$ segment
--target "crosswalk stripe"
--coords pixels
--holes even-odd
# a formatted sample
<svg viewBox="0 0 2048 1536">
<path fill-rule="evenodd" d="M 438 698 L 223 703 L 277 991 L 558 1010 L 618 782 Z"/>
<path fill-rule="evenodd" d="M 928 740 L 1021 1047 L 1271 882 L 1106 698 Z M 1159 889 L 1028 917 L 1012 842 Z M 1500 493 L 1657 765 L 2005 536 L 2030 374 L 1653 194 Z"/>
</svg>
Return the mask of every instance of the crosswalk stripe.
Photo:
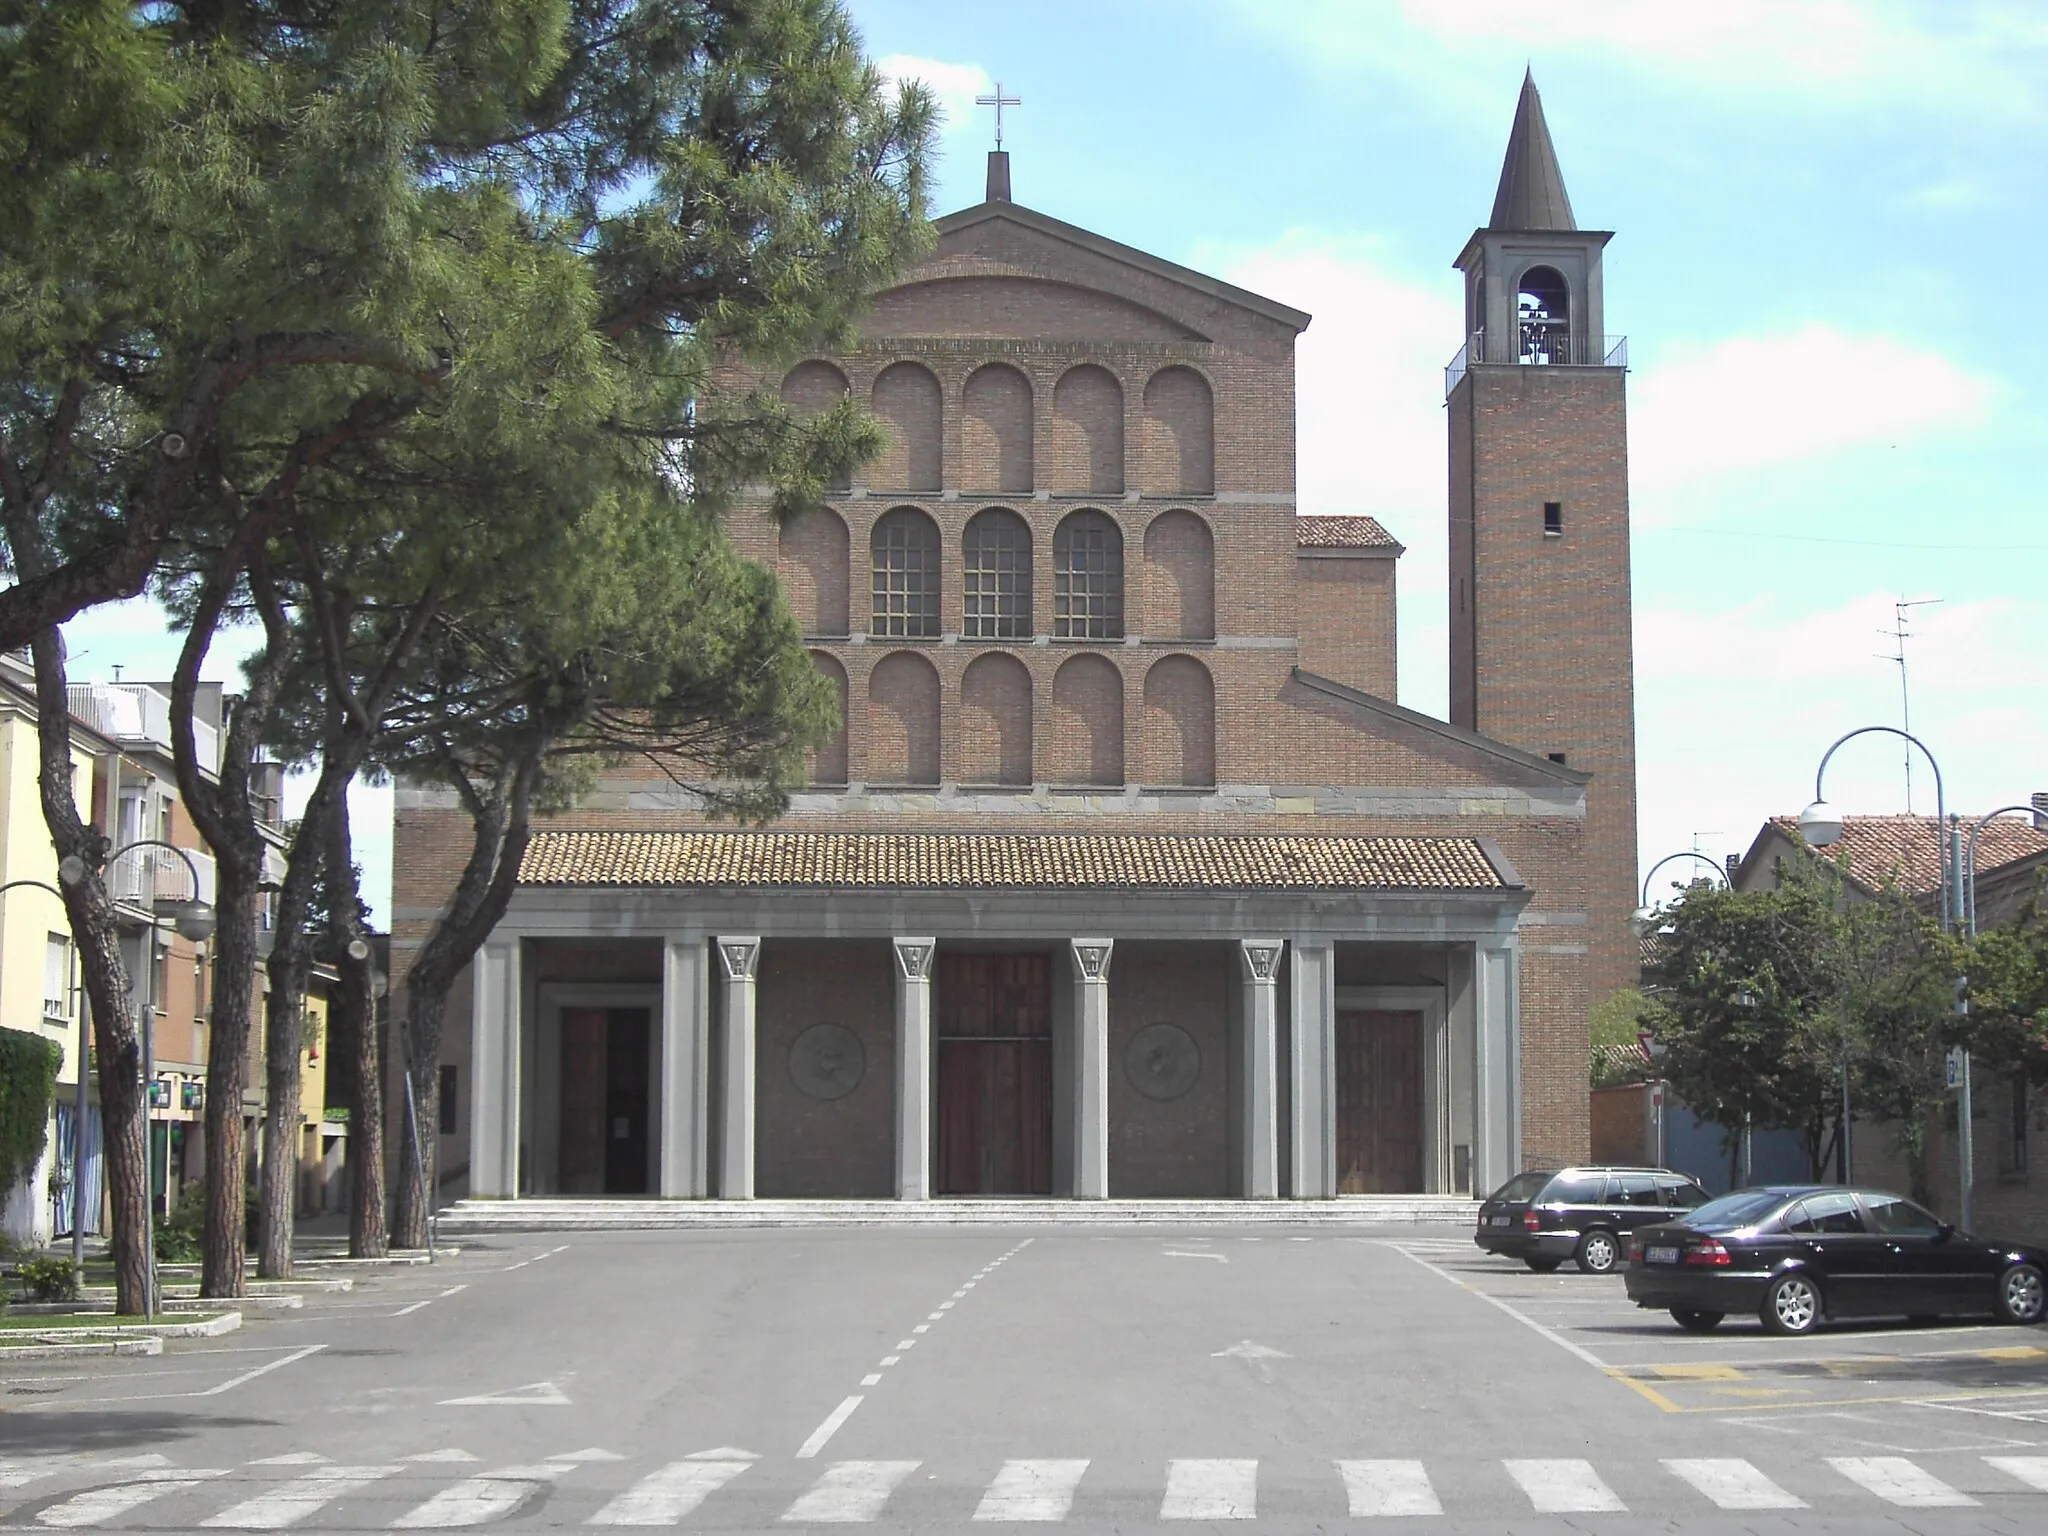
<svg viewBox="0 0 2048 1536">
<path fill-rule="evenodd" d="M 729 1460 L 687 1460 L 671 1464 L 647 1476 L 599 1510 L 587 1523 L 597 1525 L 649 1526 L 674 1524 L 697 1509 L 706 1497 L 746 1470 L 752 1462 Z"/>
<path fill-rule="evenodd" d="M 166 1466 L 169 1459 L 158 1453 L 144 1453 L 132 1456 L 104 1457 L 74 1453 L 57 1453 L 18 1459 L 0 1459 L 0 1490 L 16 1488 L 59 1471 L 74 1470 L 96 1471 L 159 1468 Z"/>
<path fill-rule="evenodd" d="M 1582 1459 L 1521 1459 L 1503 1461 L 1504 1468 L 1530 1499 L 1534 1510 L 1541 1513 L 1625 1512 L 1626 1506 L 1600 1478 L 1589 1462 Z"/>
<path fill-rule="evenodd" d="M 251 1530 L 275 1530 L 289 1527 L 346 1493 L 351 1487 L 376 1481 L 397 1470 L 396 1466 L 324 1466 L 201 1521 L 207 1527 Z"/>
<path fill-rule="evenodd" d="M 1746 1460 L 1731 1458 L 1689 1459 L 1665 1459 L 1665 1466 L 1721 1508 L 1743 1510 L 1807 1508 L 1804 1501 L 1783 1489 Z"/>
<path fill-rule="evenodd" d="M 1075 1489 L 1090 1463 L 1085 1459 L 1006 1461 L 984 1494 L 972 1518 L 978 1521 L 1056 1521 L 1065 1519 L 1071 1508 Z"/>
<path fill-rule="evenodd" d="M 513 1511 L 545 1483 L 554 1481 L 574 1469 L 570 1463 L 543 1463 L 538 1465 L 505 1467 L 453 1484 L 393 1522 L 393 1529 L 459 1528 L 484 1523 Z"/>
<path fill-rule="evenodd" d="M 1350 1514 L 1355 1517 L 1382 1516 L 1439 1515 L 1444 1512 L 1422 1463 L 1414 1460 L 1355 1460 L 1336 1462 L 1347 1489 Z"/>
<path fill-rule="evenodd" d="M 780 1517 L 784 1522 L 813 1523 L 864 1523 L 876 1520 L 898 1483 L 922 1463 L 915 1461 L 845 1461 L 831 1464 L 810 1490 L 798 1498 Z"/>
<path fill-rule="evenodd" d="M 2048 1491 L 2048 1457 L 1985 1456 L 1986 1463 L 2037 1490 Z"/>
<path fill-rule="evenodd" d="M 74 1528 L 96 1525 L 121 1516 L 165 1494 L 191 1489 L 204 1480 L 226 1475 L 227 1469 L 179 1469 L 160 1472 L 145 1472 L 132 1481 L 84 1491 L 41 1512 L 38 1522 L 51 1527 Z"/>
<path fill-rule="evenodd" d="M 1922 1508 L 1975 1506 L 1978 1501 L 1934 1477 L 1904 1457 L 1839 1457 L 1828 1459 L 1831 1466 L 1869 1492 L 1897 1506 Z"/>
<path fill-rule="evenodd" d="M 1159 1514 L 1159 1519 L 1188 1520 L 1255 1519 L 1257 1461 L 1253 1459 L 1177 1459 L 1169 1462 L 1167 1485 Z"/>
</svg>

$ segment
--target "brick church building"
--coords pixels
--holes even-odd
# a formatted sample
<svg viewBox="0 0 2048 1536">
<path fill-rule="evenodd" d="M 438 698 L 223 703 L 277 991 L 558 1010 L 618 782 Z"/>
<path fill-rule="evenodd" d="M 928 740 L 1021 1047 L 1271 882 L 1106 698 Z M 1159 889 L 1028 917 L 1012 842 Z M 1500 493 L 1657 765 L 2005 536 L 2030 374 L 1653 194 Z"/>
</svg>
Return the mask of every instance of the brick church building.
<svg viewBox="0 0 2048 1536">
<path fill-rule="evenodd" d="M 479 1196 L 606 1194 L 678 1197 L 1292 1197 L 1486 1192 L 1522 1166 L 1587 1154 L 1589 1005 L 1634 980 L 1635 792 L 1623 359 L 1602 328 L 1602 234 L 1577 228 L 1533 83 L 1525 82 L 1491 216 L 1459 254 L 1468 318 L 1448 373 L 1451 719 L 1396 703 L 1395 594 L 1400 545 L 1374 518 L 1297 513 L 1294 345 L 1310 316 L 1018 204 L 998 150 L 983 202 L 938 220 L 936 249 L 869 308 L 855 352 L 800 361 L 771 380 L 798 413 L 855 393 L 887 427 L 888 449 L 825 504 L 778 527 L 758 505 L 731 528 L 743 552 L 777 570 L 845 721 L 782 821 L 761 831 L 714 828 L 665 780 L 623 774 L 535 835 L 510 912 L 477 959 L 444 1070 L 442 1164 Z M 462 811 L 430 791 L 401 788 L 395 833 L 398 966 L 446 894 L 433 850 L 467 840 Z"/>
</svg>

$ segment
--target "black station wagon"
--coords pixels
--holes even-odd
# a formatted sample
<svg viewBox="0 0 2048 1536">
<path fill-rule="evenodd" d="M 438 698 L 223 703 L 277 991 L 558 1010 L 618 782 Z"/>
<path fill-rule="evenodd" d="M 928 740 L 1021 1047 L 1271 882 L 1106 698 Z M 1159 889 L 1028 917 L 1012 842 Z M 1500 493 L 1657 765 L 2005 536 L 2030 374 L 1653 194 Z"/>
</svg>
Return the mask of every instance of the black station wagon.
<svg viewBox="0 0 2048 1536">
<path fill-rule="evenodd" d="M 1707 1202 L 1706 1192 L 1689 1176 L 1661 1168 L 1596 1166 L 1521 1172 L 1481 1205 L 1473 1241 L 1484 1251 L 1519 1258 L 1532 1270 L 1549 1273 L 1571 1258 L 1586 1273 L 1609 1274 L 1625 1257 L 1627 1236 L 1642 1225 L 1665 1223 Z"/>
</svg>

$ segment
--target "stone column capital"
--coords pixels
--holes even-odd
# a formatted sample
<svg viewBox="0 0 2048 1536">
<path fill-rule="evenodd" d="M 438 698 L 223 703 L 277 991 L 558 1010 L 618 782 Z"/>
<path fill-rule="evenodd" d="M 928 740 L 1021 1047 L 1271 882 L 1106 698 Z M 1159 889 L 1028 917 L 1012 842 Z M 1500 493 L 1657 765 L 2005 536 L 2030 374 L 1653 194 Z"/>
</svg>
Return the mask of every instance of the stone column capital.
<svg viewBox="0 0 2048 1536">
<path fill-rule="evenodd" d="M 1102 983 L 1107 981 L 1114 944 L 1113 938 L 1072 938 L 1070 945 L 1078 977 L 1084 982 Z"/>
<path fill-rule="evenodd" d="M 1240 943 L 1240 956 L 1247 980 L 1256 985 L 1276 985 L 1281 958 L 1284 952 L 1284 941 L 1277 939 L 1242 939 Z"/>
<path fill-rule="evenodd" d="M 730 982 L 753 982 L 761 942 L 759 936 L 720 936 L 716 943 L 726 978 Z"/>
<path fill-rule="evenodd" d="M 892 943 L 901 979 L 911 982 L 926 982 L 930 980 L 936 943 L 933 937 L 896 937 Z"/>
</svg>

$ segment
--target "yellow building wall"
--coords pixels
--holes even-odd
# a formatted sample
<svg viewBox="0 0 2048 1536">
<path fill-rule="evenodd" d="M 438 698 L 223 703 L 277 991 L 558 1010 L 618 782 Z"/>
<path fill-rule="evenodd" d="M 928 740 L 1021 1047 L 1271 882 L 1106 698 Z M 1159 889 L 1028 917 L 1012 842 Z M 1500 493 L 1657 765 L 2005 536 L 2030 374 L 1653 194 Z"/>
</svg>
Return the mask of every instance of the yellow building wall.
<svg viewBox="0 0 2048 1536">
<path fill-rule="evenodd" d="M 68 1021 L 46 1019 L 43 1008 L 47 942 L 50 934 L 70 935 L 62 903 L 53 892 L 21 886 L 0 895 L 0 1026 L 40 1034 L 58 1043 L 65 1052 L 59 1081 L 76 1084 L 76 992 L 67 988 Z M 55 887 L 58 881 L 57 858 L 40 809 L 38 732 L 33 721 L 12 712 L 0 715 L 0 884 L 31 879 Z M 81 817 L 89 819 L 93 764 L 90 754 L 73 745 L 74 795 Z M 70 968 L 75 989 L 75 959 Z"/>
</svg>

